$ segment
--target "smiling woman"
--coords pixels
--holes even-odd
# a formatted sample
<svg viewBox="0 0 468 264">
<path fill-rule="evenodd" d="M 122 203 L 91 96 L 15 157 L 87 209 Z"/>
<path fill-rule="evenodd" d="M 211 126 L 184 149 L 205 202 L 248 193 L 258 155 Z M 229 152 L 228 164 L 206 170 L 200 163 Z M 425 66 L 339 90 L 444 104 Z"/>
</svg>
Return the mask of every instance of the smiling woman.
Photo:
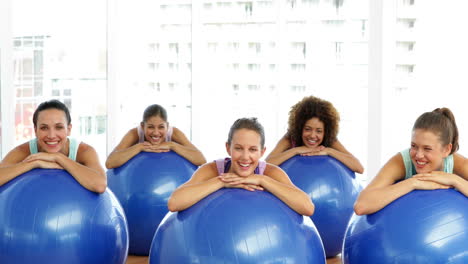
<svg viewBox="0 0 468 264">
<path fill-rule="evenodd" d="M 42 103 L 38 106 L 33 116 L 34 131 L 37 137 L 30 141 L 19 145 L 7 154 L 0 164 L 0 186 L 8 182 L 22 174 L 35 168 L 62 169 L 68 171 L 82 186 L 91 191 L 103 193 L 107 186 L 106 176 L 102 167 L 99 162 L 98 156 L 94 148 L 87 144 L 69 137 L 71 132 L 72 125 L 69 111 L 65 104 L 57 100 L 51 100 Z"/>
<path fill-rule="evenodd" d="M 173 151 L 180 155 L 191 162 L 195 165 L 200 165 L 206 162 L 202 153 L 190 142 L 182 131 L 169 125 L 167 118 L 167 112 L 163 107 L 157 104 L 154 104 L 147 107 L 143 114 L 143 118 L 139 126 L 128 131 L 121 141 L 110 154 L 105 162 L 108 169 L 119 167 L 136 155 L 141 152 L 153 152 L 157 153 Z"/>
<path fill-rule="evenodd" d="M 314 206 L 307 194 L 306 194 L 295 186 L 284 171 L 276 166 L 259 160 L 265 152 L 265 138 L 263 126 L 258 122 L 256 118 L 242 118 L 235 121 L 230 130 L 226 144 L 226 148 L 227 152 L 231 158 L 221 159 L 201 166 L 194 174 L 191 179 L 182 185 L 174 191 L 168 202 L 169 211 L 180 211 L 190 207 L 210 194 L 222 188 L 240 188 L 252 191 L 269 191 L 298 213 L 309 216 L 313 214 Z"/>
<path fill-rule="evenodd" d="M 334 106 L 329 102 L 314 96 L 307 96 L 291 107 L 289 114 L 288 129 L 286 135 L 281 138 L 266 160 L 276 165 L 280 165 L 284 162 L 297 155 L 306 156 L 326 155 L 334 157 L 355 172 L 359 173 L 363 173 L 363 168 L 359 160 L 350 153 L 340 142 L 337 137 L 340 119 L 340 115 Z"/>
<path fill-rule="evenodd" d="M 454 188 L 468 197 L 468 159 L 457 153 L 458 147 L 458 130 L 454 116 L 448 108 L 438 108 L 433 111 L 422 114 L 414 123 L 410 149 L 405 150 L 393 156 L 384 166 L 368 186 L 361 192 L 355 205 L 355 211 L 358 215 L 375 213 L 402 196 L 414 190 L 429 190 Z"/>
</svg>

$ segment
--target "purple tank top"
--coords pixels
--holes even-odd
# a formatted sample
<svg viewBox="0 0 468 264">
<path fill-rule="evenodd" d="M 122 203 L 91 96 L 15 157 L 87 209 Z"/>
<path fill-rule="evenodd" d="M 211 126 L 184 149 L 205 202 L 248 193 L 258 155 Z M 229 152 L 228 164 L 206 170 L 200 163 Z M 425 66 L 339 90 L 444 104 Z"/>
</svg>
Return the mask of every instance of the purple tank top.
<svg viewBox="0 0 468 264">
<path fill-rule="evenodd" d="M 167 142 L 171 141 L 173 132 L 173 127 L 171 126 L 169 126 L 165 137 L 165 141 Z M 141 143 L 145 141 L 145 137 L 143 129 L 142 130 L 141 126 L 138 126 L 137 129 L 138 129 L 139 143 Z"/>
<path fill-rule="evenodd" d="M 217 167 L 218 173 L 220 176 L 223 172 L 224 173 L 228 172 L 231 164 L 231 159 L 229 158 L 224 158 L 226 159 L 221 159 L 215 160 L 216 165 Z M 256 174 L 263 175 L 266 167 L 266 162 L 264 161 L 259 161 L 259 163 L 257 167 L 254 172 Z"/>
</svg>

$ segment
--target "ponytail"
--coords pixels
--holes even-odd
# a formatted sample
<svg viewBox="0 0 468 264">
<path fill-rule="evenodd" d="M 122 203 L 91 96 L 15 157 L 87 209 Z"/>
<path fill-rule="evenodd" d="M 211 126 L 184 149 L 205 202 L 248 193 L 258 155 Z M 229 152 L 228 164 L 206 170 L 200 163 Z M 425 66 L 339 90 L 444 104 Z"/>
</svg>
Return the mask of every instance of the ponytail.
<svg viewBox="0 0 468 264">
<path fill-rule="evenodd" d="M 459 139 L 458 129 L 455 120 L 454 116 L 450 109 L 443 107 L 445 108 L 438 108 L 430 112 L 423 113 L 414 123 L 413 130 L 420 129 L 428 130 L 434 133 L 439 136 L 440 140 L 444 146 L 452 144 L 451 154 L 455 153 L 459 148 L 458 137 Z"/>
</svg>

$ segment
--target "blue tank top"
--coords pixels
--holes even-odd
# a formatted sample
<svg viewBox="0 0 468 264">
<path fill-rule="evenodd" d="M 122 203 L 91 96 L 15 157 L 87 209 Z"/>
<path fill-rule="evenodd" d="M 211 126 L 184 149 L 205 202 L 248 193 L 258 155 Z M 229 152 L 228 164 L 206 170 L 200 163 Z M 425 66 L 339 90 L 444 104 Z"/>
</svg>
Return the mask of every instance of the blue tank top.
<svg viewBox="0 0 468 264">
<path fill-rule="evenodd" d="M 68 137 L 69 143 L 69 154 L 68 156 L 71 160 L 76 161 L 77 154 L 79 145 L 80 143 L 77 139 Z M 30 139 L 29 144 L 30 152 L 31 154 L 35 154 L 38 153 L 37 140 L 37 138 L 35 138 L 31 140 Z"/>
<path fill-rule="evenodd" d="M 416 170 L 412 162 L 410 155 L 410 149 L 407 149 L 400 152 L 402 156 L 406 172 L 405 176 L 405 180 L 410 178 L 414 175 L 417 174 Z M 445 158 L 444 157 L 443 166 L 443 171 L 447 173 L 453 173 L 454 162 L 453 159 L 453 155 L 450 155 Z"/>
<path fill-rule="evenodd" d="M 224 158 L 226 159 L 221 159 L 215 160 L 218 172 L 218 175 L 221 175 L 222 173 L 226 173 L 229 171 L 231 164 L 231 159 L 229 158 Z M 254 172 L 256 174 L 263 175 L 266 167 L 266 162 L 264 161 L 259 161 L 259 163 L 257 167 Z"/>
</svg>

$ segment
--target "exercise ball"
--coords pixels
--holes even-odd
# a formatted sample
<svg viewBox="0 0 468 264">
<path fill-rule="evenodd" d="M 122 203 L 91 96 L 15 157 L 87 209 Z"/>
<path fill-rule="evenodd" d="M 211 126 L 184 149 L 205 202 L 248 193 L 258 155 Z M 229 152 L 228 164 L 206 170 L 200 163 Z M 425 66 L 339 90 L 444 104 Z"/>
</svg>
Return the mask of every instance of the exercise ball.
<svg viewBox="0 0 468 264">
<path fill-rule="evenodd" d="M 65 170 L 47 169 L 34 169 L 19 176 L 0 187 L 0 264 L 33 264 L 37 263 L 58 264 L 103 264 L 124 264 L 127 258 L 128 246 L 128 231 L 125 216 L 122 208 L 112 192 L 108 190 L 101 194 L 94 193 L 84 188 Z"/>
<path fill-rule="evenodd" d="M 281 168 L 287 173 L 294 184 L 308 194 L 315 205 L 315 213 L 311 217 L 319 232 L 322 239 L 327 257 L 331 257 L 335 256 L 341 252 L 345 231 L 349 221 L 353 213 L 353 206 L 361 189 L 353 171 L 334 158 L 329 156 L 295 156 L 280 165 Z"/>
<path fill-rule="evenodd" d="M 175 263 L 179 264 L 200 263 L 207 264 L 230 263 L 254 264 L 261 263 L 325 263 L 325 257 L 322 243 L 315 227 L 310 218 L 298 214 L 277 198 L 265 190 L 252 192 L 241 189 L 227 189 L 223 188 L 209 195 L 188 209 L 174 213 L 169 213 L 161 223 L 155 234 L 150 253 L 150 264 L 156 264 Z"/>
<path fill-rule="evenodd" d="M 107 171 L 108 181 L 109 188 L 113 191 L 122 205 L 126 214 L 129 227 L 130 239 L 130 245 L 129 250 L 130 254 L 139 255 L 148 255 L 150 248 L 153 236 L 160 222 L 164 217 L 168 211 L 167 202 L 173 191 L 180 185 L 188 181 L 197 167 L 176 153 L 172 152 L 159 153 L 142 152 L 138 154 L 122 166 Z"/>
<path fill-rule="evenodd" d="M 413 191 L 401 197 L 374 214 L 353 217 L 346 232 L 343 248 L 342 258 L 344 264 L 372 264 L 376 263 L 383 264 L 397 263 L 402 264 L 438 264 L 442 263 L 463 264 L 468 263 L 468 198 L 454 189 L 449 189 L 447 190 L 432 190 L 428 191 L 418 190 Z"/>
</svg>

